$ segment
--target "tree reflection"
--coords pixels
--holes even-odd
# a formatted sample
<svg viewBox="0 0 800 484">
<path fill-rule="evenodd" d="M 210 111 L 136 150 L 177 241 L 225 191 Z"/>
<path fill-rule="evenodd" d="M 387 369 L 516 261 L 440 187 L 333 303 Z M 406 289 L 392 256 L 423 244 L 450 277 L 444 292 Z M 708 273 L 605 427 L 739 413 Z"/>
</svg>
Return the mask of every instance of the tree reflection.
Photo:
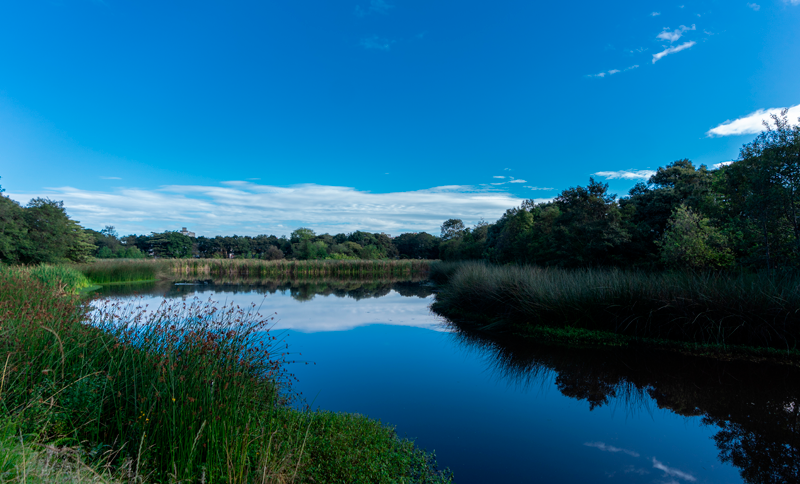
<svg viewBox="0 0 800 484">
<path fill-rule="evenodd" d="M 163 281 L 140 284 L 104 286 L 98 293 L 102 297 L 130 296 L 134 294 L 141 295 L 154 295 L 173 298 L 215 293 L 226 293 L 230 294 L 249 293 L 264 294 L 287 293 L 294 299 L 301 302 L 313 300 L 317 296 L 332 296 L 359 300 L 386 296 L 393 290 L 403 296 L 425 298 L 433 294 L 433 287 L 416 279 L 368 279 L 364 280 L 352 279 L 330 279 L 282 280 L 233 278 L 229 277 L 194 281 Z"/>
<path fill-rule="evenodd" d="M 576 349 L 541 346 L 520 338 L 490 336 L 453 323 L 456 337 L 465 345 L 483 354 L 487 362 L 498 377 L 518 385 L 529 386 L 542 383 L 553 374 L 560 393 L 571 398 L 588 402 L 591 410 L 618 401 L 635 410 L 653 401 L 659 407 L 687 417 L 701 416 L 703 423 L 719 429 L 714 438 L 720 461 L 731 464 L 738 468 L 744 481 L 750 483 L 779 483 L 800 482 L 800 427 L 800 369 L 791 365 L 772 362 L 724 361 L 665 352 L 612 349 Z"/>
</svg>

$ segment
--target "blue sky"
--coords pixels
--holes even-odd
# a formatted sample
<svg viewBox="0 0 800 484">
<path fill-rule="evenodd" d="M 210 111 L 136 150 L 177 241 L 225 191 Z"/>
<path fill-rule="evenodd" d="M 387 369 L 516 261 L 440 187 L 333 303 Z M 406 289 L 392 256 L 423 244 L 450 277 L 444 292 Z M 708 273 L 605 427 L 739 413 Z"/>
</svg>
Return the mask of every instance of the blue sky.
<svg viewBox="0 0 800 484">
<path fill-rule="evenodd" d="M 710 165 L 735 158 L 740 147 L 754 137 L 764 110 L 791 106 L 795 121 L 800 114 L 800 0 L 726 1 L 532 2 L 474 2 L 398 0 L 255 2 L 76 0 L 46 1 L 5 2 L 0 13 L 0 182 L 10 197 L 25 203 L 34 195 L 63 200 L 70 215 L 92 229 L 114 224 L 121 233 L 142 233 L 187 227 L 201 234 L 287 234 L 299 225 L 333 233 L 359 229 L 391 233 L 437 229 L 443 220 L 456 216 L 472 224 L 482 218 L 492 221 L 526 198 L 547 199 L 596 175 L 621 195 L 650 171 L 682 157 Z"/>
</svg>

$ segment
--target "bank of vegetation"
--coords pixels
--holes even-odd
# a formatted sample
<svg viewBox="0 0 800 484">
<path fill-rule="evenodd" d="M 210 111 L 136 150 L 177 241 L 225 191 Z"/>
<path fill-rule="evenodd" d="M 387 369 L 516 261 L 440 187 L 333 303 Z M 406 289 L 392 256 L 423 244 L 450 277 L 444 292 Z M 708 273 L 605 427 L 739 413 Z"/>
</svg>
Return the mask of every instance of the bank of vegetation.
<svg viewBox="0 0 800 484">
<path fill-rule="evenodd" d="M 583 344 L 612 345 L 644 344 L 670 346 L 683 350 L 702 351 L 742 351 L 745 346 L 773 349 L 766 353 L 800 358 L 798 343 L 800 339 L 800 276 L 793 273 L 769 276 L 764 273 L 661 272 L 613 269 L 570 269 L 527 266 L 500 266 L 479 262 L 435 263 L 430 276 L 440 285 L 432 310 L 460 324 L 490 332 L 504 332 L 556 343 L 579 342 Z M 674 342 L 697 344 L 702 346 L 673 345 Z M 621 339 L 615 336 L 628 336 L 634 339 Z"/>
<path fill-rule="evenodd" d="M 73 266 L 85 276 L 91 283 L 100 285 L 151 282 L 159 280 L 184 280 L 213 279 L 220 282 L 226 281 L 257 280 L 337 279 L 344 280 L 389 280 L 393 279 L 416 280 L 427 277 L 431 261 L 425 260 L 281 260 L 271 261 L 252 259 L 143 259 L 137 260 L 99 259 L 94 261 Z"/>
<path fill-rule="evenodd" d="M 364 416 L 295 410 L 286 363 L 289 356 L 284 344 L 269 333 L 270 319 L 259 316 L 255 309 L 203 304 L 166 304 L 149 312 L 132 304 L 91 305 L 77 295 L 73 280 L 85 285 L 87 279 L 74 269 L 62 267 L 56 270 L 0 267 L 0 341 L 3 369 L 0 387 L 0 423 L 9 423 L 13 437 L 0 442 L 6 454 L 2 479 L 13 480 L 35 475 L 56 476 L 56 471 L 78 478 L 143 482 L 449 482 L 449 477 L 434 470 L 433 458 L 397 436 L 392 429 Z M 67 282 L 57 273 L 71 273 Z"/>
</svg>

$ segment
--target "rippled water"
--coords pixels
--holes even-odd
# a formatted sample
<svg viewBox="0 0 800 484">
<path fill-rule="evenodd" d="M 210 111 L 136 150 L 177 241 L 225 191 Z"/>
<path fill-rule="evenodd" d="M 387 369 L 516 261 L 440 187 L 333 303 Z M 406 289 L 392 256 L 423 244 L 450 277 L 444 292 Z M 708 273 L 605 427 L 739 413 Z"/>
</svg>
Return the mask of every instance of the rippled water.
<svg viewBox="0 0 800 484">
<path fill-rule="evenodd" d="M 277 312 L 276 330 L 283 331 L 297 362 L 291 368 L 300 382 L 296 385 L 310 405 L 330 410 L 360 413 L 396 426 L 399 435 L 415 439 L 419 446 L 436 452 L 440 466 L 453 469 L 457 483 L 522 482 L 616 482 L 657 483 L 797 482 L 800 475 L 799 409 L 800 379 L 797 369 L 775 365 L 717 361 L 676 355 L 612 350 L 584 350 L 538 347 L 467 332 L 432 315 L 428 308 L 434 297 L 433 288 L 423 283 L 367 283 L 349 282 L 218 284 L 208 281 L 197 284 L 138 287 L 137 292 L 146 299 L 197 297 L 244 304 L 257 302 L 265 313 Z M 131 289 L 116 289 L 114 296 L 131 297 Z"/>
</svg>

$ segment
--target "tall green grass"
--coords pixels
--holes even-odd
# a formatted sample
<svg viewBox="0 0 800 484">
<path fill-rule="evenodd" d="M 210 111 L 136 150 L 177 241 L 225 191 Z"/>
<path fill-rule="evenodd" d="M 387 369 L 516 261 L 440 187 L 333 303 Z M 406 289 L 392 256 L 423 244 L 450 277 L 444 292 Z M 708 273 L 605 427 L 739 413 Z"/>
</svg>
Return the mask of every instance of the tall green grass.
<svg viewBox="0 0 800 484">
<path fill-rule="evenodd" d="M 0 273 L 7 277 L 20 277 L 24 279 L 30 277 L 36 280 L 50 288 L 62 293 L 67 292 L 72 292 L 89 287 L 92 285 L 90 280 L 78 270 L 70 266 L 42 264 L 35 266 L 12 266 L 0 264 Z"/>
<path fill-rule="evenodd" d="M 254 259 L 153 259 L 148 260 L 101 260 L 76 266 L 93 284 L 129 283 L 151 281 L 164 278 L 211 277 L 263 279 L 334 278 L 342 279 L 397 278 L 427 277 L 430 261 L 422 260 L 350 260 L 266 261 Z"/>
<path fill-rule="evenodd" d="M 0 383 L 0 410 L 18 426 L 22 435 L 36 435 L 36 441 L 90 450 L 103 457 L 103 462 L 126 474 L 125 480 L 163 482 L 416 482 L 448 482 L 450 478 L 434 470 L 429 456 L 397 437 L 392 429 L 356 416 L 292 410 L 291 376 L 287 371 L 288 347 L 269 333 L 271 319 L 260 316 L 256 307 L 221 306 L 197 301 L 165 303 L 156 308 L 143 307 L 137 302 L 86 303 L 76 295 L 57 291 L 24 271 L 1 271 L 0 276 L 0 352 L 3 368 Z"/>
<path fill-rule="evenodd" d="M 85 264 L 77 265 L 76 268 L 80 271 L 94 284 L 104 284 L 127 283 L 154 281 L 160 276 L 168 272 L 168 267 L 163 261 L 147 260 L 119 260 L 107 259 Z"/>
<path fill-rule="evenodd" d="M 322 260 L 291 261 L 284 260 L 268 261 L 249 259 L 175 259 L 166 261 L 174 274 L 194 276 L 206 275 L 213 276 L 234 276 L 284 278 L 315 277 L 376 277 L 410 276 L 420 274 L 427 274 L 431 262 L 426 260 Z"/>
<path fill-rule="evenodd" d="M 449 318 L 472 322 L 487 329 L 518 332 L 536 326 L 573 327 L 633 336 L 725 345 L 748 345 L 788 350 L 797 349 L 800 335 L 800 277 L 792 275 L 769 277 L 763 274 L 683 273 L 653 273 L 607 269 L 565 270 L 561 269 L 512 266 L 493 266 L 480 263 L 463 263 L 459 265 L 434 265 L 431 275 L 443 284 L 431 309 Z"/>
</svg>

